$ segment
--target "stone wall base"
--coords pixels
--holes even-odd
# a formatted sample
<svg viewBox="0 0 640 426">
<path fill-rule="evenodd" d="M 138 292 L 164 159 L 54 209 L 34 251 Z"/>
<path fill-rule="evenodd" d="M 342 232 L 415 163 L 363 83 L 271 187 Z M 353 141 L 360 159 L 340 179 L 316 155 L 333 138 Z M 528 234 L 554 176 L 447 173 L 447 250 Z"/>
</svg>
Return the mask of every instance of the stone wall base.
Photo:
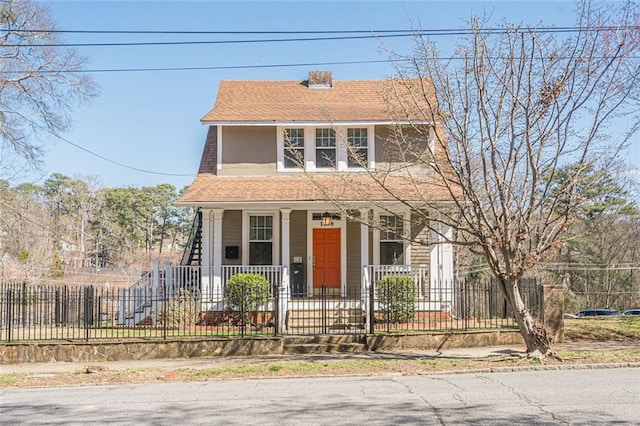
<svg viewBox="0 0 640 426">
<path fill-rule="evenodd" d="M 89 362 L 208 357 L 215 356 L 243 356 L 280 355 L 284 353 L 282 337 L 266 338 L 222 339 L 201 339 L 154 341 L 133 341 L 77 343 L 32 343 L 0 344 L 0 365 L 6 364 L 61 362 Z M 462 333 L 412 334 L 396 335 L 376 335 L 366 336 L 367 350 L 438 349 L 519 344 L 524 344 L 519 331 L 474 331 Z"/>
<path fill-rule="evenodd" d="M 426 334 L 380 335 L 375 335 L 367 336 L 367 347 L 371 350 L 393 350 L 416 349 L 440 349 L 474 347 L 506 345 L 521 345 L 525 343 L 519 331 L 472 331 L 463 333 L 457 332 L 449 332 Z"/>
</svg>

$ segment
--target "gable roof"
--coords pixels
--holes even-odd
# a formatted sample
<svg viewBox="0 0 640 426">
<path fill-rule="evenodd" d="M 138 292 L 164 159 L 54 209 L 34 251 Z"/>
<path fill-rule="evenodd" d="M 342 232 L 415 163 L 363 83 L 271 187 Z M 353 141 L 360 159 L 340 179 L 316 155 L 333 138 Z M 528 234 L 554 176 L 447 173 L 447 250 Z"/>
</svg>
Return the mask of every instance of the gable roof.
<svg viewBox="0 0 640 426">
<path fill-rule="evenodd" d="M 400 83 L 392 79 L 384 80 L 333 80 L 330 87 L 308 87 L 307 81 L 220 81 L 215 107 L 200 119 L 204 124 L 235 123 L 248 122 L 270 124 L 282 122 L 391 122 L 394 104 L 399 105 L 397 92 L 407 92 L 406 86 L 418 82 L 423 83 L 427 80 L 405 80 Z M 422 117 L 412 117 L 417 120 Z M 428 89 L 433 86 L 428 84 Z"/>
</svg>

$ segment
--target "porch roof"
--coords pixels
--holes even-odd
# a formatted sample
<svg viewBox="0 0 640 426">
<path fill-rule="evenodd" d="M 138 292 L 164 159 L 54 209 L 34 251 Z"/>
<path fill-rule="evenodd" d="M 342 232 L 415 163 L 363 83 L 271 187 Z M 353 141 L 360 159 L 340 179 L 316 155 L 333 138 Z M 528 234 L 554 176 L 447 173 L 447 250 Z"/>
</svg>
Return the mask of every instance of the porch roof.
<svg viewBox="0 0 640 426">
<path fill-rule="evenodd" d="M 444 202 L 452 199 L 450 191 L 442 181 L 433 176 L 416 177 L 388 176 L 384 177 L 384 186 L 378 181 L 367 174 L 332 175 L 328 176 L 318 175 L 311 178 L 305 175 L 269 176 L 219 176 L 208 173 L 200 173 L 176 203 L 180 205 L 191 205 L 196 206 L 204 203 L 263 202 L 310 202 L 319 201 L 362 202 L 384 202 L 401 200 L 415 202 Z"/>
</svg>

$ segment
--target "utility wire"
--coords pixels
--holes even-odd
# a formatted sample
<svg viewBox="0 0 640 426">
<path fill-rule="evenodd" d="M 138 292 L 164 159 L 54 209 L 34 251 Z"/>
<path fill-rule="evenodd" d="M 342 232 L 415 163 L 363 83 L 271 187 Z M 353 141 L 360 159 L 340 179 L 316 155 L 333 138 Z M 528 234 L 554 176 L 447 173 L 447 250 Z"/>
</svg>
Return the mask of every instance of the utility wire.
<svg viewBox="0 0 640 426">
<path fill-rule="evenodd" d="M 193 172 L 189 174 L 167 173 L 147 170 L 128 165 L 111 159 L 102 155 L 96 153 L 59 135 L 52 131 L 46 128 L 41 126 L 36 126 L 53 136 L 60 140 L 92 155 L 108 162 L 124 168 L 144 173 L 156 175 L 167 176 L 179 177 L 194 176 Z"/>
<path fill-rule="evenodd" d="M 99 73 L 122 72 L 149 72 L 172 71 L 187 71 L 210 70 L 247 69 L 282 68 L 339 65 L 354 65 L 384 63 L 391 63 L 409 61 L 409 59 L 386 59 L 382 60 L 339 61 L 331 62 L 300 63 L 241 65 L 200 66 L 188 67 L 166 67 L 144 68 L 121 68 L 89 69 L 67 70 L 44 70 L 30 71 L 22 70 L 0 71 L 0 74 L 23 74 L 29 72 L 34 72 L 38 74 L 77 73 Z"/>
<path fill-rule="evenodd" d="M 214 40 L 143 42 L 78 43 L 55 43 L 3 44 L 2 47 L 107 47 L 140 46 L 187 45 L 224 44 L 273 43 L 291 42 L 324 41 L 370 39 L 435 36 L 470 35 L 478 30 L 470 29 L 437 29 L 433 30 L 404 30 L 400 33 L 394 30 L 368 31 L 358 30 L 354 31 L 300 32 L 270 32 L 266 31 L 254 32 L 195 32 L 191 34 L 216 34 L 220 35 L 229 34 L 239 35 L 243 34 L 250 35 L 260 34 L 264 35 L 283 34 L 332 34 L 369 33 L 366 35 L 339 35 L 324 37 L 269 38 L 265 39 L 231 40 Z M 596 27 L 549 27 L 527 28 L 522 32 L 537 33 L 566 33 L 590 31 L 614 31 L 623 29 L 632 30 L 637 30 L 640 26 L 627 26 L 621 27 L 600 26 Z M 523 31 L 519 28 L 488 28 L 479 30 L 483 34 L 489 35 Z M 189 34 L 185 32 L 170 32 L 108 32 L 108 34 Z M 10 32 L 12 29 L 2 28 L 0 32 Z M 53 32 L 55 30 L 32 30 L 30 31 Z M 78 30 L 88 34 L 88 30 Z M 17 33 L 29 31 L 16 30 Z M 62 29 L 57 32 L 67 32 Z"/>
</svg>

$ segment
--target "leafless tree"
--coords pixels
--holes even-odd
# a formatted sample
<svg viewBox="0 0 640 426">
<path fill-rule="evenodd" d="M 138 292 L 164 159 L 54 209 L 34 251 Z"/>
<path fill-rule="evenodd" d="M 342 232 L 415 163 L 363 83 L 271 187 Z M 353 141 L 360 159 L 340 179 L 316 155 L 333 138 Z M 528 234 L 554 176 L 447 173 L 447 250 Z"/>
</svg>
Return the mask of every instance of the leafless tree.
<svg viewBox="0 0 640 426">
<path fill-rule="evenodd" d="M 3 148 L 8 148 L 33 165 L 36 164 L 41 154 L 41 147 L 33 138 L 45 132 L 57 134 L 70 126 L 70 112 L 76 104 L 87 100 L 95 94 L 95 86 L 90 76 L 80 72 L 85 60 L 73 49 L 61 45 L 60 33 L 52 32 L 55 28 L 50 18 L 50 12 L 41 4 L 37 4 L 28 0 L 0 0 L 0 143 Z"/>
<path fill-rule="evenodd" d="M 533 317 L 520 295 L 519 281 L 563 242 L 584 199 L 581 193 L 599 178 L 593 170 L 606 170 L 635 130 L 640 69 L 640 35 L 637 29 L 639 9 L 633 2 L 596 7 L 588 2 L 578 4 L 576 31 L 542 31 L 535 27 L 506 24 L 499 30 L 491 29 L 486 19 L 475 17 L 470 20 L 470 35 L 458 44 L 454 53 L 443 56 L 434 43 L 418 34 L 413 54 L 399 57 L 410 64 L 399 67 L 386 92 L 390 113 L 398 124 L 394 129 L 393 161 L 376 165 L 367 185 L 360 185 L 359 178 L 346 177 L 352 188 L 365 188 L 359 193 L 366 196 L 373 186 L 390 194 L 412 212 L 412 217 L 439 233 L 443 223 L 457 230 L 448 242 L 464 245 L 481 254 L 500 285 L 514 313 L 529 354 L 542 358 L 555 353 L 544 325 Z M 560 167 L 574 163 L 574 174 L 567 179 L 557 179 L 555 175 Z M 444 203 L 431 195 L 444 189 L 450 202 Z M 618 125 L 633 120 L 625 134 Z"/>
</svg>

